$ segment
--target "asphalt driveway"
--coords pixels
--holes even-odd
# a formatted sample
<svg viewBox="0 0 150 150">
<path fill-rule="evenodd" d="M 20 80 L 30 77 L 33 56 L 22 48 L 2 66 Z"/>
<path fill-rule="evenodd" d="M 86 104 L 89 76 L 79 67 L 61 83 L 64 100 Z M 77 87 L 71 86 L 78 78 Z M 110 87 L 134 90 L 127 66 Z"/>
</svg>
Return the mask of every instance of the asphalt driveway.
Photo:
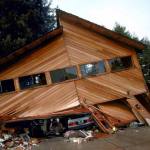
<svg viewBox="0 0 150 150">
<path fill-rule="evenodd" d="M 105 138 L 96 139 L 87 143 L 82 143 L 80 144 L 67 142 L 63 139 L 65 138 L 53 138 L 45 140 L 38 146 L 33 147 L 33 150 L 150 150 L 150 127 L 142 127 L 133 129 L 129 128 L 124 130 L 119 131 L 109 137 Z"/>
</svg>

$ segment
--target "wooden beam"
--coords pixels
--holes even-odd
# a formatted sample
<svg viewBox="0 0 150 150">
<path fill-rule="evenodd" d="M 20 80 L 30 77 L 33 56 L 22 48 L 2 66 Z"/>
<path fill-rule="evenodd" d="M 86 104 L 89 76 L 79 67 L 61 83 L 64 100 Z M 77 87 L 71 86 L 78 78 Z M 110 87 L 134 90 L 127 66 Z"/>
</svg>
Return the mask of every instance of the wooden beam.
<svg viewBox="0 0 150 150">
<path fill-rule="evenodd" d="M 131 108 L 134 114 L 140 122 L 143 122 L 141 123 L 146 122 L 150 127 L 150 114 L 138 100 L 133 96 L 128 98 L 127 97 L 127 101 Z"/>
<path fill-rule="evenodd" d="M 45 75 L 48 86 L 49 85 L 52 83 L 50 75 L 50 72 L 48 71 L 44 73 L 46 74 Z"/>
<path fill-rule="evenodd" d="M 109 73 L 111 72 L 111 68 L 109 64 L 108 60 L 105 60 L 105 62 L 106 72 Z"/>
<path fill-rule="evenodd" d="M 86 99 L 80 97 L 79 100 L 79 101 L 81 105 L 82 106 L 88 110 L 89 110 L 89 111 L 91 114 L 93 118 L 101 130 L 106 133 L 112 133 L 113 131 L 113 126 L 106 115 L 103 114 L 105 113 L 103 113 L 97 108 L 93 105 L 89 105 L 86 103 Z"/>
<path fill-rule="evenodd" d="M 15 90 L 18 91 L 20 91 L 19 78 L 15 78 L 14 81 Z"/>
<path fill-rule="evenodd" d="M 77 67 L 77 73 L 79 78 L 82 78 L 82 75 L 80 70 L 80 66 L 79 65 L 75 66 Z"/>
</svg>

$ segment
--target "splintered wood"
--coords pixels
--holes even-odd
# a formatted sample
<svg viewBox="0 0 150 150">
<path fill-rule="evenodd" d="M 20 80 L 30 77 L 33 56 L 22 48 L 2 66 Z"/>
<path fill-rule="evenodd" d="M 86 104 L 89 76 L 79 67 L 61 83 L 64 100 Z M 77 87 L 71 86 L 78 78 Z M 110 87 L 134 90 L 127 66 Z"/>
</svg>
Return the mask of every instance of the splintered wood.
<svg viewBox="0 0 150 150">
<path fill-rule="evenodd" d="M 80 104 L 84 107 L 89 110 L 89 111 L 93 117 L 93 118 L 96 122 L 101 130 L 106 133 L 112 133 L 113 131 L 113 127 L 111 123 L 109 121 L 106 115 L 99 110 L 99 109 L 92 105 L 89 105 L 87 104 L 85 99 L 80 99 Z"/>
<path fill-rule="evenodd" d="M 135 97 L 130 97 L 132 98 L 127 98 L 127 101 L 131 107 L 132 110 L 136 117 L 141 123 L 146 122 L 150 127 L 150 114 L 143 106 Z"/>
</svg>

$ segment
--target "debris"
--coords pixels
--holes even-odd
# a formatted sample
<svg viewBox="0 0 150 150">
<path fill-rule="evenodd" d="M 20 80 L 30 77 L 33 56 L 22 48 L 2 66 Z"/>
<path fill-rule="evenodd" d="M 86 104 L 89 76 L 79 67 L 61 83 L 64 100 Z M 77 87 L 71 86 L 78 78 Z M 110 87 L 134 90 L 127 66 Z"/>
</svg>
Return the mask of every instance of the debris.
<svg viewBox="0 0 150 150">
<path fill-rule="evenodd" d="M 76 130 L 71 130 L 64 133 L 64 135 L 65 138 L 74 138 L 72 137 L 76 138 L 81 137 L 81 138 L 85 138 L 85 135 L 80 131 L 82 130 L 77 131 L 79 130 L 74 131 Z"/>
<path fill-rule="evenodd" d="M 21 134 L 19 135 L 22 140 L 28 142 L 30 141 L 30 136 L 29 138 L 28 134 L 24 133 L 25 134 Z"/>
<path fill-rule="evenodd" d="M 56 119 L 50 119 L 49 133 L 48 131 L 47 135 L 49 135 L 53 134 L 58 136 L 59 135 L 64 131 L 64 127 L 63 127 L 62 123 L 61 123 L 59 118 L 54 118 Z"/>
<path fill-rule="evenodd" d="M 76 130 L 77 131 L 72 130 L 71 131 L 67 131 L 64 135 L 64 137 L 68 139 L 67 142 L 71 142 L 78 143 L 79 144 L 83 142 L 87 142 L 93 140 L 94 139 L 93 132 L 94 131 L 90 131 Z"/>
<path fill-rule="evenodd" d="M 1 132 L 0 137 L 0 149 L 5 150 L 9 149 L 12 150 L 27 150 L 31 149 L 31 147 L 36 145 L 40 142 L 39 140 L 34 138 L 34 139 L 29 137 L 28 133 L 27 131 L 29 130 L 25 130 L 25 133 L 19 134 L 15 133 L 17 132 L 12 132 L 9 130 L 5 130 L 7 129 L 3 130 L 1 127 L 0 134 Z"/>
<path fill-rule="evenodd" d="M 135 130 L 135 132 L 140 132 L 137 130 Z"/>
<path fill-rule="evenodd" d="M 142 123 L 134 121 L 135 122 L 131 122 L 129 125 L 130 128 L 135 128 L 140 127 L 145 125 L 146 124 Z"/>
<path fill-rule="evenodd" d="M 69 142 L 77 143 L 79 144 L 83 142 L 84 142 L 84 138 L 71 138 L 70 137 Z"/>
<path fill-rule="evenodd" d="M 30 141 L 31 146 L 32 145 L 36 145 L 40 143 L 40 140 L 39 140 L 35 138 L 31 138 Z"/>
<path fill-rule="evenodd" d="M 4 140 L 7 140 L 12 138 L 12 135 L 8 134 L 3 134 Z"/>
<path fill-rule="evenodd" d="M 15 144 L 13 140 L 6 140 L 4 143 L 5 147 L 6 147 L 10 148 L 14 146 L 14 144 Z"/>
<path fill-rule="evenodd" d="M 117 128 L 114 126 L 112 129 L 112 133 L 113 133 L 117 132 Z"/>
</svg>

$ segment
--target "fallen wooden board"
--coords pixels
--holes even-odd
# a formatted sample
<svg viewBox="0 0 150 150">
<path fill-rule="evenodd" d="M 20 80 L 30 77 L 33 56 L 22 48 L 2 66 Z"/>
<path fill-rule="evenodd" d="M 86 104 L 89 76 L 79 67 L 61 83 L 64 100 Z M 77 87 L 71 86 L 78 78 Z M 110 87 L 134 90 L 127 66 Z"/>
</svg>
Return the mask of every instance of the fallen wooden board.
<svg viewBox="0 0 150 150">
<path fill-rule="evenodd" d="M 126 99 L 126 100 L 131 107 L 133 112 L 139 121 L 143 123 L 144 120 L 150 127 L 150 114 L 138 100 L 133 96 L 131 97 Z"/>
<path fill-rule="evenodd" d="M 102 109 L 100 110 L 102 111 L 106 114 L 116 119 L 117 121 L 118 119 L 118 122 L 114 122 L 113 126 L 114 125 L 115 126 L 119 126 L 130 123 L 131 122 L 137 120 L 135 116 L 134 116 L 132 112 L 125 104 L 120 102 L 121 101 L 111 101 L 113 102 L 109 102 L 103 103 L 98 105 L 98 108 Z"/>
</svg>

